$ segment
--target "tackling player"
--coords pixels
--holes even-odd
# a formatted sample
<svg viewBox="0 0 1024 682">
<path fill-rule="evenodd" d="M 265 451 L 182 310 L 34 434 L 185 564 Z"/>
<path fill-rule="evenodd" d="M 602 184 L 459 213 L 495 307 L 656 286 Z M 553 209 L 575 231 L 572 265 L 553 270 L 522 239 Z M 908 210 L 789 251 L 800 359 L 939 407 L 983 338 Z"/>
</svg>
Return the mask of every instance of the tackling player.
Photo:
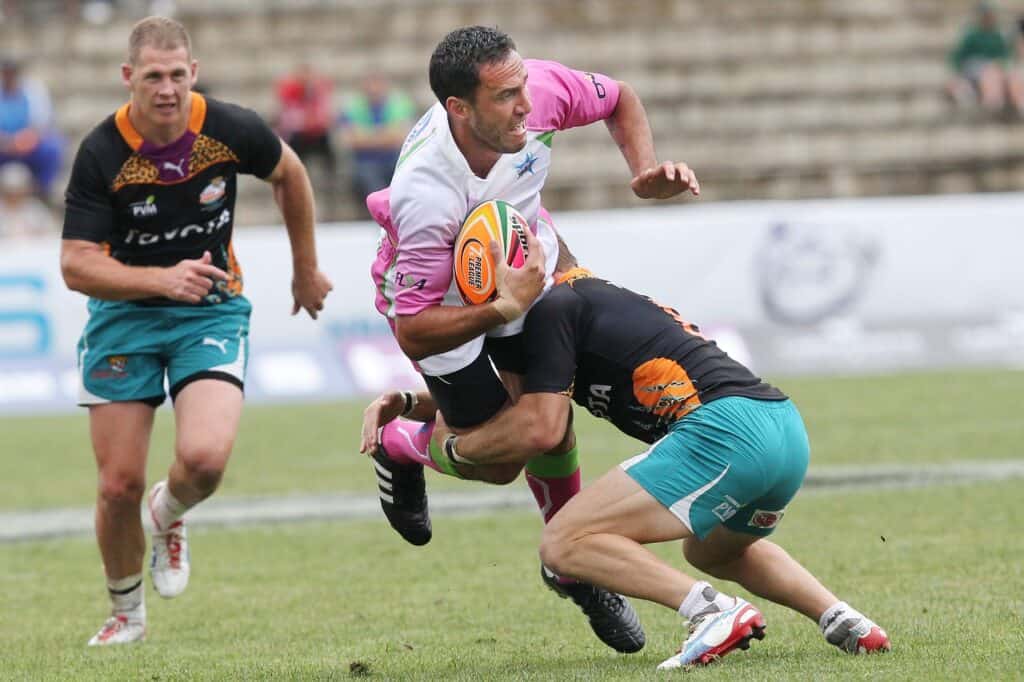
<svg viewBox="0 0 1024 682">
<path fill-rule="evenodd" d="M 887 633 L 829 591 L 782 548 L 764 538 L 774 531 L 803 481 L 809 458 L 808 439 L 800 413 L 788 398 L 727 355 L 675 311 L 580 270 L 563 243 L 555 288 L 528 313 L 523 333 L 527 370 L 519 402 L 487 424 L 456 436 L 439 422 L 432 445 L 454 464 L 490 466 L 529 462 L 561 440 L 570 426 L 570 399 L 652 447 L 626 461 L 572 498 L 545 528 L 540 550 L 543 564 L 559 575 L 577 578 L 619 593 L 652 601 L 678 611 L 691 625 L 680 652 L 661 663 L 660 669 L 707 663 L 765 634 L 761 611 L 741 598 L 729 597 L 662 562 L 642 545 L 682 539 L 684 555 L 693 566 L 718 578 L 735 581 L 753 593 L 800 612 L 818 623 L 827 641 L 852 654 L 889 650 Z"/>
<path fill-rule="evenodd" d="M 509 393 L 493 369 L 522 372 L 515 359 L 522 314 L 550 280 L 557 253 L 554 230 L 540 200 L 557 131 L 604 121 L 628 165 L 635 194 L 642 198 L 668 198 L 687 191 L 700 192 L 696 177 L 684 163 L 657 163 L 650 127 L 641 101 L 632 88 L 605 75 L 574 70 L 555 62 L 521 59 L 510 37 L 496 29 L 474 26 L 451 31 L 436 48 L 429 63 L 430 85 L 439 101 L 419 120 L 405 141 L 390 191 L 369 196 L 368 207 L 384 230 L 372 273 L 377 289 L 377 309 L 388 317 L 403 352 L 418 364 L 433 398 L 453 429 L 484 423 L 509 402 Z M 475 205 L 491 199 L 507 200 L 526 217 L 548 257 L 541 264 L 536 244 L 524 269 L 509 272 L 496 302 L 464 308 L 452 286 L 453 245 L 464 218 Z M 384 428 L 381 447 L 373 451 L 383 509 L 392 526 L 412 544 L 425 544 L 432 537 L 422 466 L 436 467 L 427 455 L 430 427 L 410 434 L 397 422 Z M 602 640 L 621 651 L 636 651 L 643 645 L 643 633 L 629 603 L 602 590 L 568 583 L 556 587 L 584 609 Z M 575 443 L 570 437 L 527 466 L 527 480 L 547 520 L 579 489 L 579 468 Z M 498 473 L 495 483 L 518 475 L 520 466 Z"/>
<path fill-rule="evenodd" d="M 130 101 L 96 127 L 80 144 L 67 191 L 61 258 L 62 273 L 69 288 L 89 295 L 89 319 L 79 343 L 80 404 L 89 407 L 91 439 L 99 472 L 96 530 L 113 612 L 89 645 L 118 644 L 142 640 L 147 625 L 141 572 L 145 543 L 139 508 L 145 485 L 145 468 L 155 409 L 165 398 L 165 376 L 174 405 L 176 436 L 174 459 L 166 479 L 154 484 L 147 501 L 153 526 L 151 576 L 158 593 L 167 599 L 183 592 L 191 572 L 183 513 L 213 493 L 220 481 L 236 436 L 242 405 L 251 306 L 243 294 L 242 275 L 231 245 L 238 174 L 251 174 L 270 182 L 287 228 L 292 250 L 294 309 L 316 318 L 332 285 L 318 269 L 315 245 L 312 189 L 303 165 L 254 112 L 190 92 L 198 71 L 187 32 L 178 21 L 150 16 L 132 28 L 128 63 L 122 65 L 122 79 L 130 94 Z"/>
</svg>

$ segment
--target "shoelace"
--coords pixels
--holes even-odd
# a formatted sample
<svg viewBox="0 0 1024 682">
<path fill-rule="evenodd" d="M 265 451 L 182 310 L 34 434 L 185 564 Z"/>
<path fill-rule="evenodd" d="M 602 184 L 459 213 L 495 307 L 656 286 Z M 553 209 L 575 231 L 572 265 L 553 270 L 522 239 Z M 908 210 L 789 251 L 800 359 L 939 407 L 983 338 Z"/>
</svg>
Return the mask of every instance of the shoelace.
<svg viewBox="0 0 1024 682">
<path fill-rule="evenodd" d="M 169 564 L 172 569 L 180 569 L 181 545 L 181 535 L 178 531 L 181 527 L 180 521 L 172 525 L 166 533 L 164 541 L 168 554 Z"/>
</svg>

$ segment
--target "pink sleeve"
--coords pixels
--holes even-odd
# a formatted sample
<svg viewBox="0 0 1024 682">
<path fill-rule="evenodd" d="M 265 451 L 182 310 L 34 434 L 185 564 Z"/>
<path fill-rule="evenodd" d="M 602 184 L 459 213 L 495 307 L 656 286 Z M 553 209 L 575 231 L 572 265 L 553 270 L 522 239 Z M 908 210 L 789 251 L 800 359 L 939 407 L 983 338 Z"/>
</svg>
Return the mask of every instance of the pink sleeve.
<svg viewBox="0 0 1024 682">
<path fill-rule="evenodd" d="M 573 70 L 555 61 L 524 60 L 529 74 L 528 87 L 532 100 L 533 109 L 528 118 L 528 128 L 536 130 L 563 130 L 586 125 L 609 118 L 616 108 L 619 97 L 618 82 L 602 74 Z"/>
<path fill-rule="evenodd" d="M 397 250 L 392 279 L 395 285 L 394 312 L 398 315 L 413 315 L 424 309 L 441 303 L 451 284 L 453 260 L 454 235 L 450 221 L 436 215 L 430 217 L 424 206 L 409 206 L 404 207 L 391 206 L 397 211 L 393 216 L 398 237 Z"/>
<path fill-rule="evenodd" d="M 365 200 L 366 205 L 373 219 L 386 231 L 393 242 L 397 242 L 397 235 L 391 219 L 390 208 L 390 188 L 386 187 L 368 195 Z"/>
</svg>

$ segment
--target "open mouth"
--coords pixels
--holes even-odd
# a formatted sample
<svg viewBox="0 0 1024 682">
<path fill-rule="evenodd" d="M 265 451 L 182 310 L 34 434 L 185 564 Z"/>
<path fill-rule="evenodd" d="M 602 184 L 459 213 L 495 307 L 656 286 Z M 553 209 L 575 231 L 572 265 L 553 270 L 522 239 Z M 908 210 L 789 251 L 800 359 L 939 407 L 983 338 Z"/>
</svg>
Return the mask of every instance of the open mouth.
<svg viewBox="0 0 1024 682">
<path fill-rule="evenodd" d="M 177 108 L 177 104 L 173 102 L 166 103 L 157 103 L 155 106 L 156 110 L 163 113 L 169 113 L 175 111 Z"/>
</svg>

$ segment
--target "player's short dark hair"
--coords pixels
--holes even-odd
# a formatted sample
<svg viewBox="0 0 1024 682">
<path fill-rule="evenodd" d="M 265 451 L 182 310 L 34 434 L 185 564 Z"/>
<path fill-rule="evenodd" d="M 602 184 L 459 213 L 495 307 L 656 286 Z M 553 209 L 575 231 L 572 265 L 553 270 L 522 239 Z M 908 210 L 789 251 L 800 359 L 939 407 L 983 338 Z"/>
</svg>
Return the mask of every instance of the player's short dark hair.
<svg viewBox="0 0 1024 682">
<path fill-rule="evenodd" d="M 479 69 L 482 65 L 503 61 L 516 47 L 512 38 L 497 28 L 481 26 L 470 26 L 453 30 L 437 45 L 430 60 L 429 71 L 429 81 L 432 90 L 442 104 L 451 96 L 472 101 L 476 89 L 480 82 Z"/>
<path fill-rule="evenodd" d="M 556 265 L 556 270 L 562 272 L 566 272 L 571 269 L 578 266 L 578 261 L 560 234 L 556 230 L 556 236 L 559 249 Z"/>
</svg>

